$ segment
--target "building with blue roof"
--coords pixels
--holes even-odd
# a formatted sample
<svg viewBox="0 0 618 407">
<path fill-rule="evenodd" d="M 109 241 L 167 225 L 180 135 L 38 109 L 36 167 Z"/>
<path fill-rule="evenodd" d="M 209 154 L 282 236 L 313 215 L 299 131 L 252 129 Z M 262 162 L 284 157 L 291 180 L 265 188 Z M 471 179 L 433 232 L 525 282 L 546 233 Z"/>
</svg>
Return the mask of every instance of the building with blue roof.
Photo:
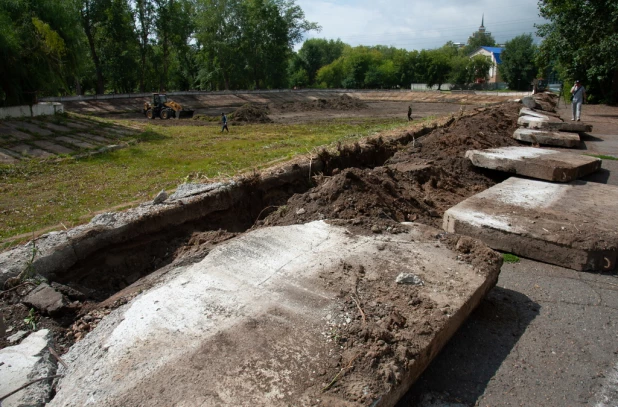
<svg viewBox="0 0 618 407">
<path fill-rule="evenodd" d="M 478 55 L 482 55 L 488 57 L 492 62 L 492 66 L 490 69 L 488 77 L 487 82 L 490 83 L 502 82 L 498 71 L 498 67 L 502 62 L 501 58 L 501 54 L 505 48 L 499 47 L 492 47 L 482 46 L 468 56 L 471 58 Z"/>
</svg>

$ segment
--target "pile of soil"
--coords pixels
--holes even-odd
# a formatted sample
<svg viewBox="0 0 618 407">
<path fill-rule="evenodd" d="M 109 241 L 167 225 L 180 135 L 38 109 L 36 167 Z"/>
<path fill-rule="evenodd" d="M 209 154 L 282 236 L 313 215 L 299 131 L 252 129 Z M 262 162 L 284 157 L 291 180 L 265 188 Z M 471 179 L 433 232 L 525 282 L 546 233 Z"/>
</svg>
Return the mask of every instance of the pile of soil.
<svg viewBox="0 0 618 407">
<path fill-rule="evenodd" d="M 265 106 L 254 104 L 249 103 L 242 106 L 231 114 L 230 113 L 229 118 L 230 122 L 235 123 L 272 123 L 273 121 L 268 117 L 269 111 Z"/>
<path fill-rule="evenodd" d="M 360 109 L 364 109 L 368 107 L 368 105 L 358 99 L 349 96 L 345 94 L 341 95 L 341 96 L 329 99 L 324 99 L 320 98 L 312 101 L 293 102 L 289 102 L 282 104 L 277 107 L 280 111 L 291 112 L 299 112 L 317 110 L 335 110 L 339 111 Z"/>
<path fill-rule="evenodd" d="M 415 221 L 439 228 L 445 211 L 463 200 L 504 180 L 507 175 L 485 171 L 472 166 L 465 156 L 467 150 L 519 145 L 511 136 L 517 126 L 519 104 L 510 103 L 485 109 L 477 115 L 458 118 L 447 127 L 437 129 L 394 154 L 383 166 L 372 168 L 349 168 L 342 171 L 335 169 L 330 176 L 315 177 L 317 185 L 306 193 L 294 195 L 285 206 L 267 216 L 259 225 L 287 225 L 323 219 L 338 219 L 347 220 L 349 225 L 377 233 L 396 230 L 398 222 Z"/>
</svg>

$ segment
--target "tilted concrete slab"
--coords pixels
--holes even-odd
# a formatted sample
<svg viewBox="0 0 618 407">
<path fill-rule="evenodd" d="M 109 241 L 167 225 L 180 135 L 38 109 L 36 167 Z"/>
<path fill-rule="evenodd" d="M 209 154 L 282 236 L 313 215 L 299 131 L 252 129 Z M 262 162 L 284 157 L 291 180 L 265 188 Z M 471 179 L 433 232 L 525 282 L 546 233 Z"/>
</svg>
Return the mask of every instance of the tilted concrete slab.
<svg viewBox="0 0 618 407">
<path fill-rule="evenodd" d="M 568 182 L 598 171 L 601 167 L 602 160 L 595 157 L 553 150 L 531 147 L 515 146 L 481 150 L 470 150 L 466 152 L 466 156 L 475 166 L 549 181 Z"/>
<path fill-rule="evenodd" d="M 555 121 L 554 123 L 548 118 L 543 118 L 532 116 L 525 115 L 527 116 L 522 116 L 518 118 L 518 125 L 525 128 L 536 129 L 550 129 L 552 125 L 555 126 L 562 122 Z"/>
<path fill-rule="evenodd" d="M 544 118 L 527 115 L 518 118 L 518 125 L 525 128 L 541 130 L 557 131 L 578 133 L 591 132 L 593 127 L 591 125 L 579 122 L 563 122 L 554 117 Z"/>
<path fill-rule="evenodd" d="M 467 255 L 453 251 L 457 237 L 426 226 L 414 224 L 402 225 L 403 233 L 382 235 L 356 235 L 344 228 L 320 221 L 309 224 L 257 229 L 216 247 L 199 263 L 171 268 L 150 288 L 104 318 L 97 327 L 62 357 L 68 364 L 50 406 L 119 406 L 124 405 L 173 406 L 393 406 L 495 283 L 501 263 L 500 256 L 481 243 L 465 237 L 466 254 L 472 241 L 471 259 L 479 260 L 474 266 L 461 259 Z M 396 284 L 396 278 L 402 273 L 415 274 L 422 284 Z"/>
<path fill-rule="evenodd" d="M 540 113 L 532 109 L 525 107 L 521 109 L 520 110 L 519 116 L 528 116 L 535 117 L 549 121 L 551 119 L 548 115 Z"/>
<path fill-rule="evenodd" d="M 577 133 L 557 132 L 520 128 L 513 133 L 513 138 L 517 140 L 534 144 L 548 145 L 569 148 L 578 147 L 581 141 L 580 137 Z"/>
<path fill-rule="evenodd" d="M 512 177 L 506 181 L 466 200 L 444 212 L 443 227 L 446 231 L 470 236 L 481 240 L 492 248 L 548 263 L 583 271 L 587 270 L 606 271 L 615 269 L 618 237 L 618 226 L 615 217 L 618 212 L 618 187 L 592 182 L 577 181 L 567 184 L 558 184 Z"/>
</svg>

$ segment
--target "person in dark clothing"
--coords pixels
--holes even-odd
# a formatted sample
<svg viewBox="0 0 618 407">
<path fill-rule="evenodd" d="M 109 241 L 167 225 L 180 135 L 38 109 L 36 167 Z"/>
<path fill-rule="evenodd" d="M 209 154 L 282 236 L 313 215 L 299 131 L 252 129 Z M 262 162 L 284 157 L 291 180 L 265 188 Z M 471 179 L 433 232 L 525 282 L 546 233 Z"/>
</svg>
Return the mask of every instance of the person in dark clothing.
<svg viewBox="0 0 618 407">
<path fill-rule="evenodd" d="M 412 113 L 411 104 L 408 108 L 408 112 L 407 117 L 408 117 L 408 121 L 411 121 L 412 119 Z"/>
<path fill-rule="evenodd" d="M 225 114 L 223 112 L 221 115 L 222 127 L 221 133 L 222 132 L 225 130 L 229 133 L 229 131 L 227 123 L 227 118 Z"/>
</svg>

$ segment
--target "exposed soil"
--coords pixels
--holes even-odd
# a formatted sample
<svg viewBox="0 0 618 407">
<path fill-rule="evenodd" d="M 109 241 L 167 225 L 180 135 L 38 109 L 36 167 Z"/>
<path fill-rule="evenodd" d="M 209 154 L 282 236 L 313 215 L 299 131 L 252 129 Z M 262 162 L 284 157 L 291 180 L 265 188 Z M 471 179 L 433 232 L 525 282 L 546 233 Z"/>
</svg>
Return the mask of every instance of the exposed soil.
<svg viewBox="0 0 618 407">
<path fill-rule="evenodd" d="M 232 123 L 270 123 L 273 121 L 268 117 L 269 112 L 267 108 L 261 105 L 253 104 L 249 103 L 242 106 L 231 114 L 229 116 Z"/>
<path fill-rule="evenodd" d="M 444 211 L 465 199 L 501 181 L 506 176 L 482 171 L 471 165 L 464 155 L 467 150 L 518 145 L 511 136 L 517 125 L 518 111 L 522 105 L 509 103 L 489 108 L 474 116 L 457 119 L 449 126 L 436 130 L 430 134 L 403 147 L 381 166 L 373 168 L 362 168 L 334 169 L 331 176 L 315 177 L 317 185 L 306 193 L 293 196 L 285 206 L 270 214 L 260 225 L 286 225 L 322 219 L 346 219 L 353 226 L 365 228 L 378 233 L 403 221 L 416 221 L 440 228 Z M 350 147 L 348 154 L 355 154 L 354 147 Z"/>
<path fill-rule="evenodd" d="M 318 110 L 347 110 L 364 109 L 368 107 L 368 105 L 362 101 L 345 94 L 340 96 L 327 99 L 321 98 L 310 101 L 303 101 L 287 102 L 276 106 L 279 111 L 286 112 L 300 112 Z"/>
</svg>

